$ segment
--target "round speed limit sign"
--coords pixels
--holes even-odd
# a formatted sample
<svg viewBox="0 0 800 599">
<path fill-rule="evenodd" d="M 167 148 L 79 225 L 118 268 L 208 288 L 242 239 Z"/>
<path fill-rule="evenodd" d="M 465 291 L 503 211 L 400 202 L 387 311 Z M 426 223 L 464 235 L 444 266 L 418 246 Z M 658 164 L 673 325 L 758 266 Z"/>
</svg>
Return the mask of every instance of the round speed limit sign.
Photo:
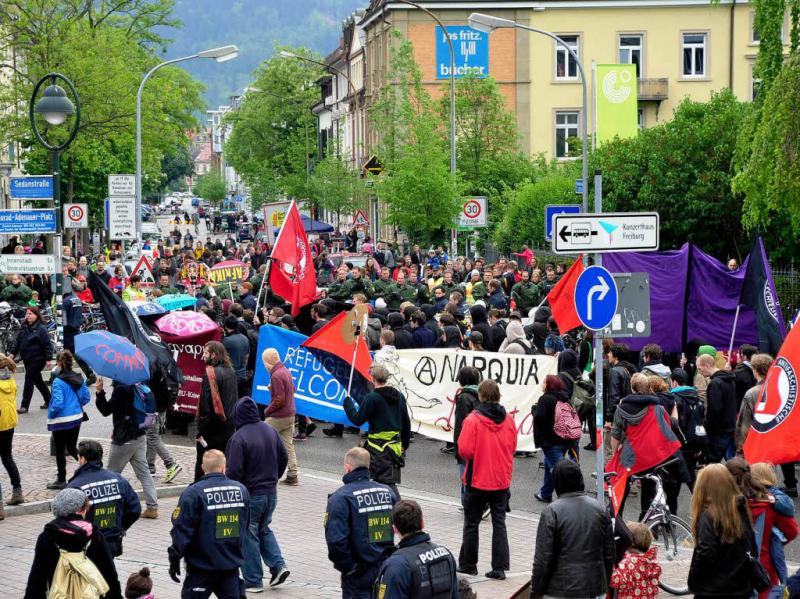
<svg viewBox="0 0 800 599">
<path fill-rule="evenodd" d="M 88 208 L 87 204 L 65 204 L 64 209 L 65 216 L 64 219 L 64 226 L 67 228 L 84 228 L 88 227 Z"/>
<path fill-rule="evenodd" d="M 480 217 L 482 210 L 481 204 L 476 200 L 470 200 L 464 204 L 463 208 L 463 212 L 466 217 L 471 219 L 475 219 Z"/>
</svg>

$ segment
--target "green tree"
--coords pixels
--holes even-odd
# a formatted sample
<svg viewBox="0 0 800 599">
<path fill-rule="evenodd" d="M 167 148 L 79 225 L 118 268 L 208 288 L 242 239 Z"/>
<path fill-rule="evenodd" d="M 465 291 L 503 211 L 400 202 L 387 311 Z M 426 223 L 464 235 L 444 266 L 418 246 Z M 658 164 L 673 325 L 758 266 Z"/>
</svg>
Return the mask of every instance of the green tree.
<svg viewBox="0 0 800 599">
<path fill-rule="evenodd" d="M 194 175 L 194 162 L 187 147 L 179 147 L 172 152 L 164 156 L 162 160 L 161 167 L 166 183 L 167 188 L 174 191 L 186 188 L 185 178 Z"/>
<path fill-rule="evenodd" d="M 227 196 L 227 186 L 223 177 L 212 171 L 199 177 L 196 183 L 193 190 L 196 195 L 210 202 L 216 206 Z"/>
<path fill-rule="evenodd" d="M 364 182 L 338 158 L 333 155 L 329 155 L 315 165 L 314 169 L 310 176 L 308 187 L 308 199 L 319 207 L 337 215 L 337 227 L 341 213 L 353 213 L 364 197 Z"/>
<path fill-rule="evenodd" d="M 283 58 L 278 55 L 280 50 L 290 50 L 293 54 L 311 56 L 304 48 L 276 47 L 273 57 L 266 61 L 256 70 L 252 86 L 243 99 L 240 107 L 226 116 L 226 121 L 234 127 L 225 147 L 226 158 L 252 190 L 253 206 L 257 208 L 264 203 L 279 200 L 287 197 L 302 198 L 306 197 L 306 184 L 309 162 L 317 149 L 314 139 L 317 127 L 316 118 L 309 109 L 318 99 L 318 88 L 315 82 L 323 72 L 317 65 L 293 58 Z"/>
</svg>

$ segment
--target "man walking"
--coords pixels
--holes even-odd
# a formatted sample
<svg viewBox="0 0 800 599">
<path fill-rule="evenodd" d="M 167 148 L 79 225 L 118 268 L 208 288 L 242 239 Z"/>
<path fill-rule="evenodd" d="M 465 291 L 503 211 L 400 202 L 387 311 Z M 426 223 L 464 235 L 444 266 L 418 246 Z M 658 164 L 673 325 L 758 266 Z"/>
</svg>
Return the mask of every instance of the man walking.
<svg viewBox="0 0 800 599">
<path fill-rule="evenodd" d="M 277 431 L 286 449 L 288 456 L 288 462 L 287 475 L 283 482 L 288 485 L 299 485 L 297 459 L 293 439 L 294 434 L 295 408 L 294 398 L 295 388 L 289 371 L 280 360 L 278 352 L 273 348 L 267 348 L 262 355 L 262 360 L 270 376 L 270 384 L 271 400 L 265 411 L 266 422 Z"/>
<path fill-rule="evenodd" d="M 235 404 L 233 416 L 236 431 L 229 441 L 225 452 L 227 459 L 226 475 L 231 479 L 240 482 L 246 487 L 250 497 L 249 526 L 244 532 L 244 560 L 242 571 L 247 592 L 258 593 L 263 591 L 263 578 L 262 558 L 269 568 L 271 575 L 270 586 L 278 586 L 288 578 L 289 573 L 274 534 L 269 527 L 277 504 L 277 482 L 286 469 L 288 458 L 284 445 L 275 429 L 261 421 L 257 404 L 249 397 L 243 397 Z"/>
<path fill-rule="evenodd" d="M 347 452 L 344 459 L 344 485 L 329 496 L 326 510 L 325 533 L 329 559 L 340 573 L 343 599 L 369 599 L 378 573 L 378 568 L 384 551 L 394 546 L 391 511 L 398 498 L 388 486 L 371 481 L 369 472 L 370 454 L 364 448 L 354 447 Z"/>
<path fill-rule="evenodd" d="M 411 433 L 409 416 L 405 398 L 401 392 L 387 384 L 390 374 L 386 366 L 374 362 L 370 369 L 375 389 L 366 395 L 357 407 L 351 396 L 346 396 L 344 402 L 344 410 L 351 422 L 359 427 L 367 423 L 369 427 L 365 447 L 370 454 L 369 472 L 372 480 L 385 484 L 390 487 L 398 498 L 400 497 L 397 485 L 401 480 L 401 469 L 405 463 L 405 453 L 409 447 Z"/>
<path fill-rule="evenodd" d="M 169 573 L 172 580 L 179 583 L 181 558 L 186 561 L 186 575 L 183 583 L 182 598 L 207 599 L 214 593 L 218 599 L 241 599 L 239 569 L 244 563 L 242 533 L 249 525 L 249 495 L 247 489 L 240 483 L 225 477 L 226 462 L 224 454 L 218 450 L 207 450 L 202 457 L 203 477 L 188 487 L 182 494 L 172 516 L 171 545 L 168 549 Z"/>
<path fill-rule="evenodd" d="M 698 356 L 696 364 L 698 372 L 709 381 L 706 391 L 706 429 L 709 439 L 709 446 L 706 453 L 706 459 L 707 463 L 721 462 L 723 458 L 730 459 L 735 455 L 735 447 L 734 434 L 736 426 L 737 406 L 735 379 L 734 375 L 727 371 L 720 370 L 716 367 L 714 358 L 706 354 Z"/>
<path fill-rule="evenodd" d="M 230 357 L 232 366 L 236 374 L 238 394 L 239 398 L 250 394 L 250 378 L 247 367 L 250 344 L 247 337 L 240 330 L 240 323 L 236 316 L 230 315 L 225 318 L 224 325 L 224 336 L 222 342 Z"/>
</svg>

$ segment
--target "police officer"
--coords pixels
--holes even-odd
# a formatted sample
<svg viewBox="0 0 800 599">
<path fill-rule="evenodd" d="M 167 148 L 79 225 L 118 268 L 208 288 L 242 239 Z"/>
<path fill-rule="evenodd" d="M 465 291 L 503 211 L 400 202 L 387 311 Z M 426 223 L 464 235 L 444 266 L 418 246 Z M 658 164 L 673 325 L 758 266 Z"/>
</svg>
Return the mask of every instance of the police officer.
<svg viewBox="0 0 800 599">
<path fill-rule="evenodd" d="M 67 487 L 78 489 L 84 492 L 90 502 L 90 507 L 84 518 L 100 530 L 113 556 L 117 557 L 123 554 L 122 540 L 128 530 L 140 517 L 142 511 L 139 498 L 127 480 L 119 474 L 103 468 L 103 448 L 97 441 L 85 440 L 78 444 L 79 467 L 68 483 Z"/>
<path fill-rule="evenodd" d="M 392 512 L 394 530 L 402 537 L 396 550 L 382 564 L 373 592 L 375 599 L 458 599 L 459 595 L 455 560 L 448 548 L 431 543 L 429 534 L 423 532 L 424 524 L 420 506 L 415 501 L 401 500 L 396 503 Z"/>
<path fill-rule="evenodd" d="M 378 571 L 379 562 L 384 551 L 393 547 L 393 536 L 391 515 L 392 507 L 397 500 L 395 494 L 388 486 L 371 481 L 369 472 L 370 454 L 364 448 L 354 447 L 346 453 L 344 461 L 344 485 L 329 496 L 325 520 L 325 533 L 329 559 L 341 574 L 342 599 L 369 599 Z"/>
<path fill-rule="evenodd" d="M 249 495 L 244 485 L 225 477 L 226 459 L 220 450 L 208 450 L 203 454 L 202 469 L 205 475 L 183 492 L 172 516 L 172 544 L 168 549 L 170 577 L 176 582 L 180 582 L 180 562 L 182 558 L 186 561 L 186 573 L 181 599 L 207 599 L 213 594 L 219 599 L 239 599 L 243 595 L 238 572 L 244 561 L 242 541 L 244 532 L 249 525 Z"/>
</svg>

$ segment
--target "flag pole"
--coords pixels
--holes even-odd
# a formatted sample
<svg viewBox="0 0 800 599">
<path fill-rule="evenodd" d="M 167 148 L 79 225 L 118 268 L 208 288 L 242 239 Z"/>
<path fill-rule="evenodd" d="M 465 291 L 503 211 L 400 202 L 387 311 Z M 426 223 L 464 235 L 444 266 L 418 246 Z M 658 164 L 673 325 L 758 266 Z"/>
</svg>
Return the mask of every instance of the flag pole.
<svg viewBox="0 0 800 599">
<path fill-rule="evenodd" d="M 727 361 L 730 366 L 732 359 L 732 353 L 734 341 L 735 334 L 737 326 L 740 309 L 741 304 L 737 304 L 735 316 L 732 329 L 728 352 L 728 357 Z"/>
<path fill-rule="evenodd" d="M 257 299 L 257 309 L 260 303 L 260 300 L 263 289 L 271 271 L 273 259 L 272 254 L 280 239 L 285 229 L 285 218 L 273 245 L 270 255 L 267 259 L 267 268 L 265 271 Z M 286 214 L 288 215 L 291 211 L 295 204 L 295 200 L 292 200 Z"/>
<path fill-rule="evenodd" d="M 355 341 L 353 355 L 351 362 L 351 370 L 349 376 L 347 391 L 347 394 L 352 397 L 351 394 L 351 389 L 354 376 L 355 364 L 356 359 L 357 355 L 358 347 L 361 336 L 361 324 L 356 320 L 354 323 L 356 336 Z M 364 320 L 368 317 L 365 315 Z"/>
</svg>

